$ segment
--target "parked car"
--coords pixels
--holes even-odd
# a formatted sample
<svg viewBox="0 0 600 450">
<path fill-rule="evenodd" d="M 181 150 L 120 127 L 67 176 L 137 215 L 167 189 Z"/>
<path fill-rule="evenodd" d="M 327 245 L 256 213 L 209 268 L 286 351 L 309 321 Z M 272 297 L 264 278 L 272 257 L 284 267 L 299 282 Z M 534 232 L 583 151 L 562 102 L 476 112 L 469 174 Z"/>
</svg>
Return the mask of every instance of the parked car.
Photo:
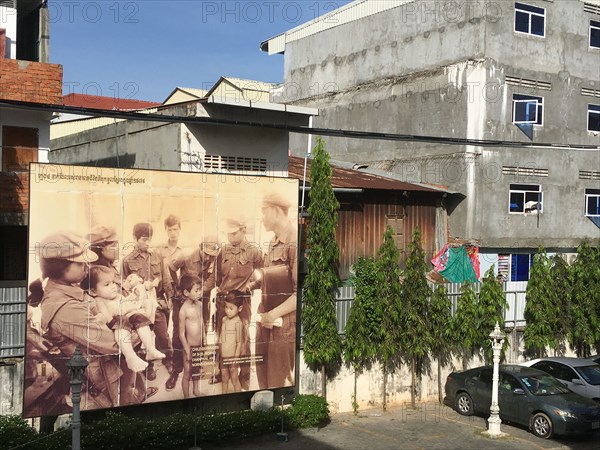
<svg viewBox="0 0 600 450">
<path fill-rule="evenodd" d="M 579 358 L 557 357 L 536 359 L 523 363 L 523 365 L 536 368 L 548 373 L 561 381 L 571 390 L 581 395 L 595 400 L 600 403 L 600 366 L 589 359 Z"/>
<path fill-rule="evenodd" d="M 600 429 L 600 404 L 571 391 L 555 378 L 543 371 L 520 365 L 499 365 L 499 400 L 500 416 L 502 420 L 528 427 L 536 436 L 548 439 L 554 434 L 565 435 L 592 432 Z M 484 366 L 460 372 L 453 372 L 446 378 L 444 403 L 455 408 L 457 412 L 463 415 L 471 415 L 475 413 L 489 414 L 491 404 L 493 366 Z"/>
<path fill-rule="evenodd" d="M 596 364 L 600 364 L 600 356 L 598 353 L 597 355 L 591 356 L 587 358 L 586 359 L 590 360 L 596 363 Z"/>
</svg>

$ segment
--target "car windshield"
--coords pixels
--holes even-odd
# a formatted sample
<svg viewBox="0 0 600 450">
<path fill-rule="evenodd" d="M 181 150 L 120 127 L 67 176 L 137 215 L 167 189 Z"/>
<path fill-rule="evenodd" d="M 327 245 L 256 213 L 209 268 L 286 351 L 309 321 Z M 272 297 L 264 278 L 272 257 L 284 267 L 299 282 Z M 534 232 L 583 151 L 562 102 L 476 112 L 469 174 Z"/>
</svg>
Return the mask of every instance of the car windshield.
<svg viewBox="0 0 600 450">
<path fill-rule="evenodd" d="M 600 365 L 589 365 L 591 366 L 575 367 L 575 369 L 579 374 L 588 384 L 593 385 L 600 385 Z"/>
<path fill-rule="evenodd" d="M 520 378 L 523 383 L 532 394 L 537 396 L 565 394 L 571 391 L 562 384 L 562 383 L 552 376 L 544 374 L 534 375 L 521 376 Z"/>
</svg>

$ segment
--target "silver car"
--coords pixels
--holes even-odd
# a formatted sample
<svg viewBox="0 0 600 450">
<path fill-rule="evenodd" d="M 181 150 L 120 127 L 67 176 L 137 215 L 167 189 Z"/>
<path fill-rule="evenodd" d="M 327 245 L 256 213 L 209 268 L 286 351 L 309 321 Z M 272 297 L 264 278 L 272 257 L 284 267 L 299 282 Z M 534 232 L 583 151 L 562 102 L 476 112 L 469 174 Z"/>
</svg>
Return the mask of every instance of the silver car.
<svg viewBox="0 0 600 450">
<path fill-rule="evenodd" d="M 589 359 L 580 358 L 558 357 L 535 359 L 522 364 L 524 365 L 539 369 L 553 376 L 561 381 L 571 390 L 581 395 L 595 400 L 600 402 L 600 365 L 595 363 Z"/>
</svg>

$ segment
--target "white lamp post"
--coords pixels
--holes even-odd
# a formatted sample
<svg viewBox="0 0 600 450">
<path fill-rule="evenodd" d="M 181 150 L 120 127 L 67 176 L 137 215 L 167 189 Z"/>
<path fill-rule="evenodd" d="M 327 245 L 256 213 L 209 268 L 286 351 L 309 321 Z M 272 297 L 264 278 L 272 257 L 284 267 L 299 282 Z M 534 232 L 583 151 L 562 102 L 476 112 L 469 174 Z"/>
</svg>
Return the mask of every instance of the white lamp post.
<svg viewBox="0 0 600 450">
<path fill-rule="evenodd" d="M 81 429 L 80 414 L 81 387 L 83 380 L 83 374 L 88 365 L 88 361 L 82 355 L 79 346 L 77 346 L 73 355 L 66 364 L 69 370 L 71 387 L 73 408 L 72 421 L 72 450 L 80 450 L 80 427 Z"/>
<path fill-rule="evenodd" d="M 493 364 L 492 401 L 490 409 L 491 414 L 488 420 L 488 427 L 487 434 L 492 437 L 499 437 L 503 435 L 500 429 L 501 421 L 499 415 L 500 409 L 498 403 L 499 368 L 500 356 L 505 336 L 505 335 L 500 329 L 498 322 L 496 322 L 495 328 L 489 336 L 493 351 Z"/>
</svg>

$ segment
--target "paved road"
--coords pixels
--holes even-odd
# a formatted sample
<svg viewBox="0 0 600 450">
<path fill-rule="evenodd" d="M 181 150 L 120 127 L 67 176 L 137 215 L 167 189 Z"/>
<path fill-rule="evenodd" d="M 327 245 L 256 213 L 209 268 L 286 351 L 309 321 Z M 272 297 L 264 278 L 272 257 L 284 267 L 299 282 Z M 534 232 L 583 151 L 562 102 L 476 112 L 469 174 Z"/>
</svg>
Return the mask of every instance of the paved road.
<svg viewBox="0 0 600 450">
<path fill-rule="evenodd" d="M 497 449 L 540 450 L 558 449 L 595 450 L 600 448 L 600 432 L 590 436 L 545 440 L 535 437 L 526 429 L 503 424 L 500 429 L 508 435 L 500 439 L 491 439 L 483 434 L 486 429 L 486 420 L 482 417 L 462 417 L 448 407 L 432 403 L 419 404 L 415 410 L 408 407 L 394 407 L 384 413 L 380 409 L 364 410 L 357 417 L 349 413 L 342 413 L 334 415 L 330 424 L 318 430 L 314 429 L 290 431 L 287 442 L 278 441 L 276 435 L 264 436 L 238 445 L 217 447 L 199 444 L 204 450 L 215 448 L 223 450 L 245 449 L 268 450 L 328 450 L 365 449 L 369 450 L 388 449 L 478 449 L 493 450 Z"/>
</svg>

